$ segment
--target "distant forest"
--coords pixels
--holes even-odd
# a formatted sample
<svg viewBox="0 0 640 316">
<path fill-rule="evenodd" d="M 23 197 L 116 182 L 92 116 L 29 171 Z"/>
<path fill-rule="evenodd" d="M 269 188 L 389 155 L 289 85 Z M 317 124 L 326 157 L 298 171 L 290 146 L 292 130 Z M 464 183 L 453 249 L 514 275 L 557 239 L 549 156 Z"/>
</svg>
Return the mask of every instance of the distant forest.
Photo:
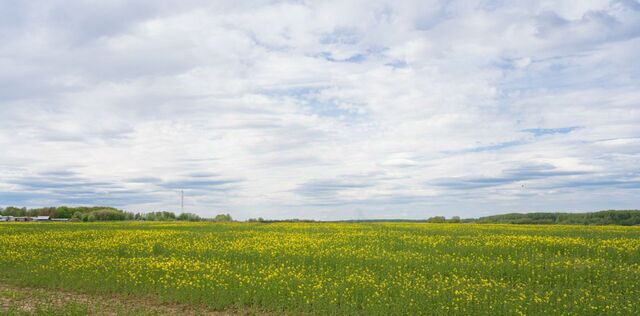
<svg viewBox="0 0 640 316">
<path fill-rule="evenodd" d="M 627 226 L 640 225 L 640 210 L 607 210 L 598 212 L 578 213 L 549 213 L 545 212 L 529 213 L 513 213 L 474 218 L 461 219 L 458 215 L 448 219 L 442 216 L 437 216 L 422 220 L 387 219 L 355 220 L 337 221 L 341 222 L 414 222 L 443 223 L 532 224 L 562 224 L 585 225 L 622 225 Z M 234 221 L 230 214 L 220 214 L 212 218 L 204 218 L 192 213 L 182 213 L 177 215 L 172 212 L 164 211 L 160 212 L 138 213 L 128 212 L 110 207 L 73 207 L 61 206 L 29 209 L 13 207 L 0 208 L 0 216 L 26 217 L 47 216 L 54 218 L 64 218 L 76 221 L 106 221 L 129 220 L 154 221 L 212 221 L 221 222 Z M 260 218 L 247 220 L 251 222 L 262 222 L 266 223 L 277 222 L 314 222 L 314 220 L 291 219 L 287 220 L 271 220 Z"/>
<path fill-rule="evenodd" d="M 232 221 L 232 217 L 228 214 L 222 214 L 218 215 L 214 218 L 204 218 L 192 213 L 182 213 L 178 215 L 172 212 L 164 211 L 160 212 L 138 213 L 128 212 L 110 207 L 72 207 L 63 206 L 59 207 L 48 207 L 31 209 L 14 207 L 0 208 L 0 215 L 5 216 L 24 217 L 49 216 L 52 218 L 60 218 L 86 222 L 97 221 L 139 220 L 150 221 Z"/>
<path fill-rule="evenodd" d="M 436 216 L 423 220 L 384 219 L 362 220 L 350 220 L 345 222 L 415 222 L 438 223 L 469 223 L 492 224 L 554 224 L 577 225 L 622 225 L 627 226 L 640 225 L 640 210 L 606 210 L 604 211 L 581 213 L 553 213 L 547 212 L 525 213 L 513 213 L 489 216 L 477 218 L 470 218 L 462 219 L 456 216 L 447 219 L 443 216 Z"/>
<path fill-rule="evenodd" d="M 483 217 L 471 221 L 479 223 L 497 223 L 520 224 L 569 224 L 592 225 L 623 225 L 627 226 L 634 225 L 640 225 L 640 210 L 605 210 L 605 211 L 582 213 L 524 213 L 515 213 L 498 215 Z"/>
</svg>

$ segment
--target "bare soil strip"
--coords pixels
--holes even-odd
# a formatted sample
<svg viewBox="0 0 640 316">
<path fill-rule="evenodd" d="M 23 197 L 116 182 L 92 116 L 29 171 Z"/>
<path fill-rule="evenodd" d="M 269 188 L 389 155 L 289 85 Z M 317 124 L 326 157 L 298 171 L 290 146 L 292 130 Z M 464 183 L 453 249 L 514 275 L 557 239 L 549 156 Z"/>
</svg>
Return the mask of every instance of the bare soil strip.
<svg viewBox="0 0 640 316">
<path fill-rule="evenodd" d="M 160 303 L 152 299 L 142 299 L 137 297 L 118 295 L 85 294 L 59 289 L 48 289 L 13 286 L 0 281 L 0 314 L 5 315 L 212 315 L 216 316 L 225 315 L 269 315 L 269 313 L 251 310 L 232 310 L 218 311 L 202 306 Z"/>
</svg>

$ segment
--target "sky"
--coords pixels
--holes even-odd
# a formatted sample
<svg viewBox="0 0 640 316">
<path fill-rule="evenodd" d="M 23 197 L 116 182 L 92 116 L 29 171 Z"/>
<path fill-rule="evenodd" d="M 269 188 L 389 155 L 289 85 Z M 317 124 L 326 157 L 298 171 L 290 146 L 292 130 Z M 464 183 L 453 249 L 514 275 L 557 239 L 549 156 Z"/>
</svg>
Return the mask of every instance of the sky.
<svg viewBox="0 0 640 316">
<path fill-rule="evenodd" d="M 426 218 L 434 215 L 472 217 L 509 212 L 548 211 L 584 211 L 640 208 L 640 4 L 637 0 L 425 1 L 161 1 L 72 1 L 68 0 L 34 1 L 6 0 L 0 1 L 0 206 L 108 205 L 131 211 L 180 211 L 180 191 L 184 189 L 185 211 L 207 216 L 229 212 L 236 218 L 307 219 Z"/>
</svg>

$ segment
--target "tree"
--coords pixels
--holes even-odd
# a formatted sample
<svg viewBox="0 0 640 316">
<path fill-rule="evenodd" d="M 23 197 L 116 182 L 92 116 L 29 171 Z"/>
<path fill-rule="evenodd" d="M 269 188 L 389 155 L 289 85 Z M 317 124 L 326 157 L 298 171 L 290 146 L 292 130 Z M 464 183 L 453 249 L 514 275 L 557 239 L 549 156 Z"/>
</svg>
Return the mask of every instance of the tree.
<svg viewBox="0 0 640 316">
<path fill-rule="evenodd" d="M 214 221 L 219 222 L 228 222 L 233 221 L 233 220 L 230 214 L 219 214 L 215 216 Z"/>
<path fill-rule="evenodd" d="M 5 208 L 2 214 L 2 215 L 7 216 L 18 216 L 18 217 L 27 215 L 27 209 L 25 208 L 19 208 L 10 206 L 6 208 Z"/>
<path fill-rule="evenodd" d="M 446 221 L 445 217 L 443 216 L 433 216 L 435 217 L 431 217 L 428 219 L 427 220 L 428 223 L 445 223 Z"/>
<path fill-rule="evenodd" d="M 201 217 L 196 214 L 190 213 L 182 213 L 176 218 L 180 221 L 200 221 L 201 219 Z"/>
</svg>

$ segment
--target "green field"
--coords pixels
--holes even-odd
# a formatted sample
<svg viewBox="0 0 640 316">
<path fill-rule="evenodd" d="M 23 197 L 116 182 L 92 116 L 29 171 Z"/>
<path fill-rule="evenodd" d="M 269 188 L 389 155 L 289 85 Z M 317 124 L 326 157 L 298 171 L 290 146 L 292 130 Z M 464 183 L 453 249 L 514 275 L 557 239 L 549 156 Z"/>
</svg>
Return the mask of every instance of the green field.
<svg viewBox="0 0 640 316">
<path fill-rule="evenodd" d="M 0 283 L 21 288 L 57 289 L 90 295 L 116 295 L 190 306 L 204 306 L 213 310 L 282 313 L 388 315 L 392 314 L 469 315 L 523 314 L 532 315 L 569 314 L 592 315 L 640 315 L 640 227 L 600 226 L 550 226 L 400 223 L 167 223 L 112 222 L 104 223 L 0 223 Z M 50 291 L 53 297 L 59 291 Z"/>
</svg>

